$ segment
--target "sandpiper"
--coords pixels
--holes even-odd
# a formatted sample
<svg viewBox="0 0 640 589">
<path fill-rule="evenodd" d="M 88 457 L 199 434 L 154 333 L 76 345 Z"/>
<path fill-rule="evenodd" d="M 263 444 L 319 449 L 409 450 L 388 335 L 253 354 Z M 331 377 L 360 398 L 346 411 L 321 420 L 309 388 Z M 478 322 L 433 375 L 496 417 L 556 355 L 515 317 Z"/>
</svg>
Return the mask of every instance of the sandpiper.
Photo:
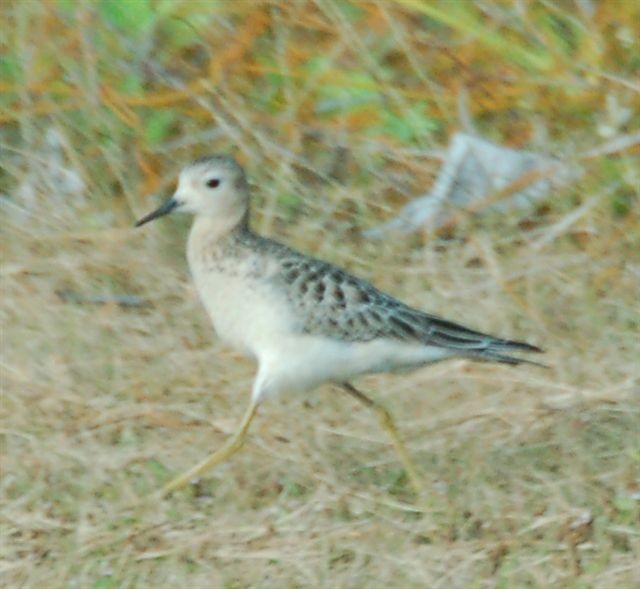
<svg viewBox="0 0 640 589">
<path fill-rule="evenodd" d="M 364 374 L 413 370 L 428 364 L 454 358 L 503 363 L 513 365 L 530 361 L 514 356 L 510 352 L 542 352 L 540 348 L 527 343 L 494 337 L 410 307 L 362 280 L 331 264 L 303 254 L 280 243 L 254 233 L 249 226 L 250 193 L 244 170 L 232 157 L 213 155 L 196 160 L 182 170 L 174 195 L 157 209 L 138 221 L 139 226 L 172 212 L 190 213 L 195 217 L 188 240 L 187 259 L 197 290 L 218 335 L 235 348 L 256 359 L 258 367 L 250 402 L 237 431 L 221 448 L 164 487 L 161 494 L 170 493 L 227 459 L 241 448 L 258 407 L 263 400 L 285 391 L 309 391 L 324 383 L 333 383 L 375 411 L 387 431 L 414 488 L 420 494 L 422 486 L 418 474 L 388 411 L 352 385 L 352 380 Z"/>
</svg>

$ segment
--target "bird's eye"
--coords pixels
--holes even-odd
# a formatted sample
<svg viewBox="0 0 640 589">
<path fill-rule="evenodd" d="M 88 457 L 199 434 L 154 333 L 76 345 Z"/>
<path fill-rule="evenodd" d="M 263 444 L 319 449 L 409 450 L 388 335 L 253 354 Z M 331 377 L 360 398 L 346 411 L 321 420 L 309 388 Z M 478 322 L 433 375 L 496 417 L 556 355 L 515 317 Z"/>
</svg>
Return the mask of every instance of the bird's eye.
<svg viewBox="0 0 640 589">
<path fill-rule="evenodd" d="M 211 178 L 213 179 L 209 179 L 206 183 L 207 186 L 211 188 L 215 188 L 219 186 L 220 184 L 220 180 L 217 178 Z"/>
</svg>

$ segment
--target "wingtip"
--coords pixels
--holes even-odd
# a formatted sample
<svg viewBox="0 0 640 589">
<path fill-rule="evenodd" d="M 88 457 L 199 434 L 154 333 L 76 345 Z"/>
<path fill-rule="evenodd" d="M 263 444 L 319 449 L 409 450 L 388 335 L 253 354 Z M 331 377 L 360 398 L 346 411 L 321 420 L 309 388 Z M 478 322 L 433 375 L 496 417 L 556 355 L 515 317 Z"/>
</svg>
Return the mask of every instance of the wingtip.
<svg viewBox="0 0 640 589">
<path fill-rule="evenodd" d="M 545 353 L 544 349 L 534 345 L 526 343 L 525 346 L 526 346 L 526 350 L 529 351 L 536 353 Z"/>
<path fill-rule="evenodd" d="M 513 340 L 502 340 L 499 345 L 503 347 L 526 352 L 541 353 L 545 353 L 545 350 L 535 345 L 524 342 Z"/>
</svg>

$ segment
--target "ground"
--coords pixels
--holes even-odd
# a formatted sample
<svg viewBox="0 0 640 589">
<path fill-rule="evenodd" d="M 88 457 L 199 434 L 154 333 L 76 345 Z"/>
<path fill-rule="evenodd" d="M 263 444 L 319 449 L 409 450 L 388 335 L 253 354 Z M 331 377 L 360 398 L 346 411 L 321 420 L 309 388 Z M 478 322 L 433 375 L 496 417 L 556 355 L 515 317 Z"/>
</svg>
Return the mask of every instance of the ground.
<svg viewBox="0 0 640 589">
<path fill-rule="evenodd" d="M 266 1 L 232 15 L 180 5 L 130 4 L 189 35 L 184 19 L 224 52 L 203 56 L 201 41 L 153 26 L 139 34 L 112 3 L 15 3 L 10 10 L 13 49 L 3 68 L 2 139 L 7 174 L 2 180 L 2 529 L 0 581 L 8 588 L 86 589 L 192 587 L 461 589 L 495 587 L 630 589 L 640 586 L 640 347 L 638 311 L 640 284 L 637 148 L 611 147 L 584 163 L 587 174 L 526 212 L 464 217 L 452 232 L 367 239 L 360 232 L 396 215 L 403 203 L 427 190 L 442 163 L 429 157 L 457 125 L 458 90 L 449 86 L 450 60 L 469 85 L 468 105 L 483 134 L 516 148 L 530 120 L 548 119 L 548 145 L 577 151 L 637 132 L 620 118 L 625 107 L 637 113 L 638 88 L 614 43 L 636 39 L 628 5 L 590 17 L 544 3 L 501 20 L 506 3 L 469 3 L 464 12 L 479 28 L 457 27 L 428 2 L 353 3 L 328 1 L 273 6 Z M 192 287 L 183 254 L 188 219 L 164 219 L 137 231 L 132 222 L 161 201 L 182 162 L 211 150 L 234 151 L 248 168 L 255 196 L 254 229 L 347 268 L 409 304 L 495 334 L 543 346 L 546 368 L 499 366 L 453 361 L 408 374 L 367 377 L 357 384 L 391 410 L 426 486 L 425 496 L 416 498 L 374 414 L 328 386 L 308 395 L 274 399 L 262 407 L 243 451 L 189 488 L 163 500 L 152 495 L 164 483 L 221 445 L 233 431 L 248 402 L 255 366 L 218 341 Z M 508 22 L 526 24 L 550 45 L 523 44 Z M 598 60 L 598 84 L 574 78 L 591 59 Z M 323 77 L 328 70 L 340 83 L 334 95 Z M 176 82 L 175 62 L 184 66 L 185 85 Z M 342 112 L 337 106 L 345 94 L 356 99 Z M 588 52 L 593 40 L 605 40 L 601 53 Z M 541 59 L 550 54 L 559 60 L 551 71 Z M 544 28 L 556 18 L 566 29 Z M 368 79 L 372 59 L 381 69 Z M 429 64 L 428 80 L 416 63 Z M 541 89 L 546 74 L 555 82 Z"/>
</svg>

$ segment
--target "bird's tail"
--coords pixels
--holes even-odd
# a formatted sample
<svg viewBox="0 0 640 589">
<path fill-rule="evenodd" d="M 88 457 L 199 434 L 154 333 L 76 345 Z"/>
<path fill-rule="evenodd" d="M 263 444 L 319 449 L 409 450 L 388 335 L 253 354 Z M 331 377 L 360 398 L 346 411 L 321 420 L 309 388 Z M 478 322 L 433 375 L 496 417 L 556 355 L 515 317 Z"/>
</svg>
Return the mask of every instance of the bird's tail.
<svg viewBox="0 0 640 589">
<path fill-rule="evenodd" d="M 400 337 L 415 338 L 427 345 L 440 347 L 452 351 L 451 356 L 465 357 L 476 361 L 495 362 L 513 365 L 525 363 L 545 367 L 545 365 L 534 361 L 525 359 L 510 353 L 543 353 L 542 349 L 534 345 L 519 341 L 500 338 L 472 329 L 448 320 L 403 306 L 396 310 L 392 318 L 392 322 Z"/>
<path fill-rule="evenodd" d="M 416 323 L 422 326 L 421 335 L 425 343 L 436 345 L 454 351 L 457 355 L 478 361 L 489 362 L 496 362 L 513 365 L 525 363 L 540 366 L 546 365 L 534 361 L 525 359 L 510 353 L 543 353 L 542 349 L 534 345 L 519 341 L 500 338 L 468 328 L 459 324 L 431 315 L 420 313 L 414 317 Z"/>
</svg>

